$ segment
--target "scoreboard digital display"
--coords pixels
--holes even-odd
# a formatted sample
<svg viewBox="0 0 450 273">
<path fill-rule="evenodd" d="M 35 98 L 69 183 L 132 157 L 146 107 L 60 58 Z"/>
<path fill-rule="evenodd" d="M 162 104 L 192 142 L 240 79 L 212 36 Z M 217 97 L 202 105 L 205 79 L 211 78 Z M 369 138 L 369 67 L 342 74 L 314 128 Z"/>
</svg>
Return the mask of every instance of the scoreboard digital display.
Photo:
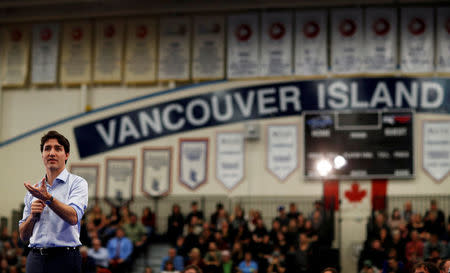
<svg viewBox="0 0 450 273">
<path fill-rule="evenodd" d="M 406 179 L 414 176 L 413 131 L 413 112 L 397 110 L 375 110 L 373 111 L 360 111 L 304 112 L 304 175 L 306 179 L 373 179 L 377 178 L 390 179 Z"/>
</svg>

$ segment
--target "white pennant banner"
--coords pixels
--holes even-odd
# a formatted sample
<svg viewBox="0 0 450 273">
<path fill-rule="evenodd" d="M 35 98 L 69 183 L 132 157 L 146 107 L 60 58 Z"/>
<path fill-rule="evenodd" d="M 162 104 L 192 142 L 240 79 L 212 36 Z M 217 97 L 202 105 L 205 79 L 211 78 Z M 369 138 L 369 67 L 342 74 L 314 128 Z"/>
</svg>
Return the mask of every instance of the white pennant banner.
<svg viewBox="0 0 450 273">
<path fill-rule="evenodd" d="M 133 196 L 133 192 L 135 176 L 135 158 L 106 158 L 106 176 L 105 197 L 113 201 L 117 201 L 120 203 L 124 201 L 128 201 L 132 200 Z"/>
<path fill-rule="evenodd" d="M 132 18 L 127 21 L 125 62 L 124 77 L 125 83 L 148 83 L 156 81 L 157 47 L 157 33 L 156 20 L 153 18 Z"/>
<path fill-rule="evenodd" d="M 322 75 L 326 74 L 328 69 L 327 64 L 328 55 L 327 50 L 327 15 L 326 11 L 319 10 L 317 11 L 297 11 L 295 18 L 295 58 L 295 75 Z"/>
<path fill-rule="evenodd" d="M 163 17 L 160 21 L 159 53 L 158 74 L 158 80 L 168 81 L 172 80 L 187 81 L 190 77 L 190 65 L 191 61 L 190 57 L 191 22 L 190 17 L 186 16 L 182 16 L 178 17 Z"/>
<path fill-rule="evenodd" d="M 204 80 L 223 79 L 225 75 L 225 16 L 194 16 L 194 30 L 193 53 L 192 73 L 193 79 Z"/>
<path fill-rule="evenodd" d="M 180 139 L 180 148 L 179 152 L 180 164 L 179 168 L 180 176 L 179 178 L 181 183 L 189 188 L 189 189 L 194 190 L 198 188 L 201 185 L 206 182 L 207 178 L 208 147 L 208 139 Z"/>
<path fill-rule="evenodd" d="M 261 39 L 261 76 L 288 76 L 292 74 L 292 12 L 266 12 L 262 14 Z"/>
<path fill-rule="evenodd" d="M 434 54 L 434 49 L 433 36 L 434 32 L 433 17 L 433 8 L 428 8 L 422 7 L 420 8 L 401 8 L 401 71 L 407 73 L 422 73 L 433 72 Z"/>
<path fill-rule="evenodd" d="M 146 148 L 143 150 L 142 175 L 142 191 L 146 194 L 153 197 L 166 195 L 169 193 L 171 186 L 171 174 L 172 152 L 171 148 Z"/>
<path fill-rule="evenodd" d="M 232 132 L 217 133 L 216 146 L 216 177 L 228 190 L 232 190 L 244 177 L 244 138 L 242 133 Z"/>
<path fill-rule="evenodd" d="M 450 120 L 443 120 L 437 121 L 424 121 L 423 128 L 423 150 L 422 154 L 423 160 L 423 168 L 435 181 L 442 182 L 450 173 Z"/>
<path fill-rule="evenodd" d="M 260 70 L 259 68 L 260 64 L 259 57 L 260 59 L 259 48 L 259 36 L 258 13 L 248 13 L 246 14 L 229 15 L 228 19 L 227 52 L 227 78 L 233 78 L 258 77 Z"/>
<path fill-rule="evenodd" d="M 437 40 L 436 38 L 437 46 L 437 72 L 450 73 L 450 7 L 444 8 L 440 6 L 437 10 Z"/>
<path fill-rule="evenodd" d="M 296 125 L 269 125 L 267 128 L 267 167 L 271 173 L 273 173 L 279 180 L 284 181 L 292 172 L 298 168 L 298 129 Z"/>
<path fill-rule="evenodd" d="M 59 24 L 54 23 L 50 24 L 45 23 L 33 25 L 32 34 L 32 57 L 31 78 L 31 82 L 35 84 L 55 84 L 57 80 L 58 50 L 59 52 Z"/>
<path fill-rule="evenodd" d="M 394 72 L 396 68 L 397 52 L 397 16 L 396 9 L 392 8 L 366 8 L 365 27 L 365 43 L 364 47 L 365 51 L 365 71 L 371 73 L 390 73 Z"/>
<path fill-rule="evenodd" d="M 340 74 L 344 74 L 361 73 L 363 61 L 363 37 L 362 10 L 358 8 L 353 8 L 351 9 L 340 9 L 332 10 L 331 23 L 332 28 L 331 53 L 331 64 L 333 73 Z"/>
<path fill-rule="evenodd" d="M 9 26 L 5 31 L 4 44 L 3 81 L 3 86 L 21 86 L 25 84 L 25 79 L 27 78 L 29 57 L 30 37 L 30 32 L 28 27 L 24 25 Z"/>
</svg>

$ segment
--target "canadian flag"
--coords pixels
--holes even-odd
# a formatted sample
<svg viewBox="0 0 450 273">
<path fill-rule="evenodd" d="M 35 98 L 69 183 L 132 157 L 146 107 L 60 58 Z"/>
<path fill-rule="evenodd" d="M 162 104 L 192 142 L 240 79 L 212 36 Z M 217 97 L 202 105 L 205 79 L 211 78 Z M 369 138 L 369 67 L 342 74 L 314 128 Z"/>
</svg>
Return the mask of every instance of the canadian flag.
<svg viewBox="0 0 450 273">
<path fill-rule="evenodd" d="M 358 181 L 344 181 L 330 180 L 324 182 L 324 199 L 326 208 L 333 208 L 342 212 L 346 212 L 362 214 L 370 213 L 371 210 L 383 210 L 386 206 L 386 200 L 387 180 L 376 180 L 360 182 Z"/>
</svg>

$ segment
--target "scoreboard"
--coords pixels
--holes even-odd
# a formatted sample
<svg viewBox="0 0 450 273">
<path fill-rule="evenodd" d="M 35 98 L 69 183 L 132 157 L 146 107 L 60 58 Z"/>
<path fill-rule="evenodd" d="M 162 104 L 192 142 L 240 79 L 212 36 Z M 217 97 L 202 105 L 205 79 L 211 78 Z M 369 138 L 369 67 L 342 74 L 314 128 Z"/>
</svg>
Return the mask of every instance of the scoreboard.
<svg viewBox="0 0 450 273">
<path fill-rule="evenodd" d="M 413 131 L 413 112 L 408 110 L 372 110 L 374 111 L 358 111 L 304 112 L 304 175 L 306 179 L 401 179 L 406 179 L 414 176 Z M 324 165 L 328 169 L 324 172 L 320 170 Z"/>
</svg>

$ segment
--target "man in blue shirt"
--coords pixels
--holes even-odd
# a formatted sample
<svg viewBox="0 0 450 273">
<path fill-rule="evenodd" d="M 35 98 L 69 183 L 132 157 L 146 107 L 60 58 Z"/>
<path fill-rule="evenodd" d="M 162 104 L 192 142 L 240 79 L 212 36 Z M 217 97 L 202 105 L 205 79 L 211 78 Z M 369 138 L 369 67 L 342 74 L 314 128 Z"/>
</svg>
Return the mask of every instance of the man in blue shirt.
<svg viewBox="0 0 450 273">
<path fill-rule="evenodd" d="M 67 171 L 66 166 L 70 151 L 70 143 L 64 136 L 55 131 L 50 131 L 41 138 L 40 150 L 46 173 L 40 182 L 34 185 L 23 183 L 28 192 L 24 199 L 25 206 L 22 218 L 19 222 L 19 231 L 21 239 L 25 242 L 29 241 L 30 252 L 27 258 L 26 272 L 31 273 L 56 272 L 75 273 L 81 272 L 81 258 L 78 248 L 81 244 L 80 239 L 80 231 L 81 219 L 88 204 L 88 185 L 86 180 Z"/>
<path fill-rule="evenodd" d="M 107 248 L 109 255 L 109 259 L 110 257 L 109 263 L 111 271 L 115 273 L 124 272 L 128 269 L 131 255 L 133 250 L 133 243 L 129 238 L 125 237 L 125 232 L 120 226 L 116 231 L 116 236 L 110 239 L 107 244 Z"/>
<path fill-rule="evenodd" d="M 177 255 L 176 249 L 174 248 L 170 248 L 168 252 L 168 256 L 164 257 L 162 260 L 161 266 L 160 270 L 163 271 L 165 270 L 165 266 L 166 262 L 170 260 L 173 264 L 176 271 L 183 271 L 184 267 L 184 260 L 182 256 Z"/>
</svg>

